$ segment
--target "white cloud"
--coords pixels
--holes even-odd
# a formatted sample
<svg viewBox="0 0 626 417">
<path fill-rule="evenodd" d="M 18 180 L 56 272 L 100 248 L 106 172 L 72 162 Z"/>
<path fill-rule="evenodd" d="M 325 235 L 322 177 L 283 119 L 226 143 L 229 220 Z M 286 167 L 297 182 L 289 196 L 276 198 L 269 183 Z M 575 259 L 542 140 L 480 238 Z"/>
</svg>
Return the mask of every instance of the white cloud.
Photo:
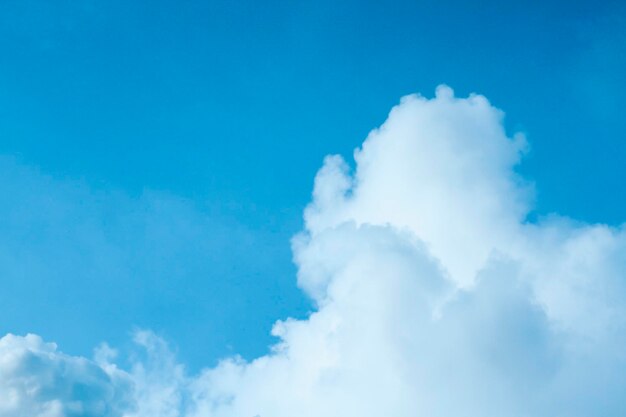
<svg viewBox="0 0 626 417">
<path fill-rule="evenodd" d="M 435 99 L 406 96 L 380 128 L 372 132 L 356 155 L 354 173 L 339 156 L 328 157 L 316 178 L 313 200 L 305 212 L 306 228 L 293 242 L 294 257 L 299 269 L 298 283 L 316 302 L 318 309 L 308 319 L 277 322 L 273 333 L 281 339 L 269 354 L 248 363 L 234 357 L 195 377 L 188 376 L 160 341 L 149 333 L 138 333 L 137 340 L 148 352 L 148 360 L 139 360 L 125 376 L 134 382 L 134 408 L 125 416 L 250 417 L 383 417 L 622 416 L 626 408 L 626 350 L 626 233 L 623 228 L 578 224 L 556 215 L 534 224 L 524 221 L 532 205 L 532 188 L 513 171 L 526 146 L 522 136 L 507 137 L 502 124 L 502 113 L 481 96 L 457 99 L 448 87 L 439 87 Z M 39 397 L 28 397 L 35 407 L 41 406 Z"/>
<path fill-rule="evenodd" d="M 0 339 L 0 416 L 12 417 L 23 416 L 53 417 L 76 416 L 120 417 L 131 404 L 132 384 L 125 373 L 110 365 L 102 367 L 91 361 L 84 358 L 65 355 L 59 352 L 55 344 L 43 342 L 40 337 L 33 334 L 22 337 L 9 334 Z"/>
</svg>

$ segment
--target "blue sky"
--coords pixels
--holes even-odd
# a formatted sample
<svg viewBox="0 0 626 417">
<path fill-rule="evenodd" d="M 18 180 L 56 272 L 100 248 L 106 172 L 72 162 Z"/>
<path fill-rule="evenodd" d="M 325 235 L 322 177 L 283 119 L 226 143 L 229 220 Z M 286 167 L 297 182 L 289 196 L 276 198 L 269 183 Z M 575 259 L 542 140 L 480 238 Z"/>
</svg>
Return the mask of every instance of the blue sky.
<svg viewBox="0 0 626 417">
<path fill-rule="evenodd" d="M 269 333 L 275 320 L 290 316 L 303 318 L 315 305 L 297 287 L 289 239 L 303 227 L 302 212 L 310 200 L 313 179 L 325 155 L 336 152 L 349 160 L 370 130 L 381 124 L 402 95 L 419 92 L 429 97 L 440 82 L 451 86 L 460 98 L 477 91 L 506 112 L 505 129 L 525 132 L 531 147 L 518 171 L 536 184 L 536 203 L 529 215 L 532 220 L 558 211 L 586 223 L 622 224 L 626 210 L 626 123 L 623 99 L 626 94 L 626 10 L 621 2 L 419 2 L 322 1 L 310 2 L 196 1 L 76 1 L 8 0 L 0 7 L 0 334 L 33 332 L 58 343 L 66 353 L 89 356 L 100 341 L 123 347 L 135 328 L 149 328 L 172 342 L 181 360 L 193 369 L 211 365 L 223 356 L 237 353 L 248 359 L 262 355 L 275 339 Z"/>
</svg>

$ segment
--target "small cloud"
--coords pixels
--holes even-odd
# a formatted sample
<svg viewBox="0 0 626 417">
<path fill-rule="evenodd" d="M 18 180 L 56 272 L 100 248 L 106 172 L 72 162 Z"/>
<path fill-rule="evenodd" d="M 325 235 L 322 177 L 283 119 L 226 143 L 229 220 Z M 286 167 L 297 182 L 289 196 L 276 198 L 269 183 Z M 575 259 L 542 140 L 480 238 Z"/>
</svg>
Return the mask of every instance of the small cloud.
<svg viewBox="0 0 626 417">
<path fill-rule="evenodd" d="M 132 393 L 132 382 L 127 375 L 114 367 L 104 368 L 85 358 L 68 356 L 58 351 L 55 344 L 45 342 L 38 336 L 30 334 L 22 337 L 9 334 L 0 339 L 0 416 L 44 416 L 48 417 L 75 416 L 121 417 L 131 404 Z"/>
</svg>

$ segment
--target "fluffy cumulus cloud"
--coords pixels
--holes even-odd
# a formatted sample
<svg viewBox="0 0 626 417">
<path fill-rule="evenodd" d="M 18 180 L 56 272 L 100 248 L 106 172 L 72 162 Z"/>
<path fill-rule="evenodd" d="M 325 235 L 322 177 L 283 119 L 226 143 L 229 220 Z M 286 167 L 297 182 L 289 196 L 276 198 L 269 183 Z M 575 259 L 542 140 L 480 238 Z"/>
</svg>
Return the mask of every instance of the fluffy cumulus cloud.
<svg viewBox="0 0 626 417">
<path fill-rule="evenodd" d="M 84 358 L 67 356 L 59 352 L 55 344 L 43 342 L 40 337 L 31 334 L 24 337 L 20 337 L 9 334 L 0 339 L 0 417 L 29 416 L 54 417 L 77 416 L 92 417 L 121 417 L 131 403 L 132 382 L 126 374 L 110 364 L 99 364 Z"/>
<path fill-rule="evenodd" d="M 626 410 L 626 230 L 602 225 L 586 225 L 555 215 L 533 222 L 526 220 L 533 204 L 533 188 L 514 171 L 527 148 L 523 135 L 508 136 L 503 127 L 503 114 L 479 94 L 457 99 L 450 88 L 441 86 L 432 100 L 416 95 L 404 97 L 382 126 L 371 133 L 355 154 L 353 169 L 339 156 L 327 157 L 315 180 L 312 203 L 305 210 L 305 229 L 292 241 L 299 285 L 314 301 L 316 309 L 307 319 L 278 321 L 272 331 L 279 340 L 270 353 L 250 362 L 231 357 L 195 376 L 187 375 L 161 340 L 147 332 L 135 335 L 146 354 L 123 372 L 103 352 L 96 362 L 64 356 L 35 337 L 6 336 L 0 344 L 0 415 L 73 415 L 223 417 L 485 417 L 520 416 L 555 417 L 624 416 Z"/>
</svg>

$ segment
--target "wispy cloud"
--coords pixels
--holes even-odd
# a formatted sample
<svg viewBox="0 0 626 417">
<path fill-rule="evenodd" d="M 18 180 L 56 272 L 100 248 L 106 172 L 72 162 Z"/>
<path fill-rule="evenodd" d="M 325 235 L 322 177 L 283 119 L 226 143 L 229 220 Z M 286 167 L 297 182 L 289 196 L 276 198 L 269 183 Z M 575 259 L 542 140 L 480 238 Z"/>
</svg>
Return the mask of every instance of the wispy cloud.
<svg viewBox="0 0 626 417">
<path fill-rule="evenodd" d="M 0 253 L 0 318 L 0 332 L 24 333 L 33 332 L 47 339 L 52 338 L 67 351 L 85 354 L 104 339 L 115 345 L 123 344 L 133 326 L 147 327 L 178 340 L 196 367 L 199 359 L 215 361 L 229 352 L 228 343 L 240 347 L 249 336 L 263 341 L 241 354 L 258 356 L 272 340 L 268 333 L 273 319 L 285 305 L 272 305 L 272 300 L 256 300 L 246 295 L 265 287 L 269 294 L 279 293 L 286 298 L 297 293 L 293 288 L 287 273 L 290 267 L 289 248 L 285 246 L 281 233 L 263 228 L 254 229 L 243 225 L 217 204 L 186 199 L 164 191 L 145 190 L 135 196 L 103 185 L 97 186 L 80 180 L 50 176 L 13 158 L 0 156 Z M 259 314 L 233 330 L 232 323 L 242 323 L 241 315 L 248 311 L 248 303 L 260 309 Z M 260 281 L 259 276 L 276 277 L 270 285 Z M 203 343 L 201 349 L 186 340 Z M 199 340 L 196 334 L 200 332 L 206 333 Z"/>
</svg>

